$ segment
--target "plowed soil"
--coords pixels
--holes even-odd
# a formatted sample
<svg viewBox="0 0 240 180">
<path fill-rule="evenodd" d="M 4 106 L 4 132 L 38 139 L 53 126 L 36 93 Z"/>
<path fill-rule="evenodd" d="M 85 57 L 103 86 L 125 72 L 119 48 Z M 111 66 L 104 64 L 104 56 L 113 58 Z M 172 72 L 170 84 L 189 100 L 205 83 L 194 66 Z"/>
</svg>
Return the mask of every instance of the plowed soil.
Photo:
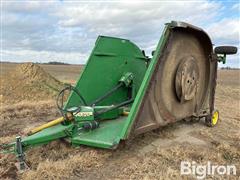
<svg viewBox="0 0 240 180">
<path fill-rule="evenodd" d="M 216 107 L 220 112 L 220 120 L 216 127 L 212 128 L 206 127 L 202 121 L 198 123 L 182 122 L 175 123 L 154 131 L 149 132 L 121 145 L 116 151 L 98 149 L 82 146 L 78 148 L 74 148 L 65 142 L 59 140 L 43 146 L 31 149 L 26 152 L 26 157 L 30 170 L 21 173 L 15 168 L 16 157 L 11 154 L 0 154 L 0 175 L 1 179 L 196 179 L 196 176 L 180 176 L 180 165 L 181 161 L 194 161 L 200 164 L 205 164 L 210 160 L 212 164 L 221 165 L 235 165 L 237 168 L 237 176 L 221 176 L 223 175 L 208 176 L 207 179 L 238 179 L 240 175 L 240 80 L 240 71 L 236 70 L 228 71 L 219 70 L 218 83 L 216 95 Z M 30 101 L 30 97 L 15 98 L 20 100 L 13 104 L 2 105 L 1 109 L 0 126 L 2 130 L 0 132 L 0 143 L 8 142 L 13 139 L 18 134 L 25 134 L 28 130 L 37 125 L 41 124 L 59 116 L 55 103 L 53 96 L 49 96 L 47 99 L 45 95 L 37 97 L 38 101 Z M 54 80 L 51 84 L 57 82 L 59 82 Z"/>
<path fill-rule="evenodd" d="M 32 63 L 26 63 L 24 64 L 20 64 L 16 66 L 14 70 L 12 70 L 5 74 L 1 78 L 0 85 L 0 103 L 6 104 L 10 104 L 19 102 L 23 100 L 30 100 L 32 101 L 42 99 L 47 99 L 52 97 L 56 95 L 59 91 L 59 90 L 63 88 L 63 84 L 48 73 L 43 70 L 40 66 Z"/>
</svg>

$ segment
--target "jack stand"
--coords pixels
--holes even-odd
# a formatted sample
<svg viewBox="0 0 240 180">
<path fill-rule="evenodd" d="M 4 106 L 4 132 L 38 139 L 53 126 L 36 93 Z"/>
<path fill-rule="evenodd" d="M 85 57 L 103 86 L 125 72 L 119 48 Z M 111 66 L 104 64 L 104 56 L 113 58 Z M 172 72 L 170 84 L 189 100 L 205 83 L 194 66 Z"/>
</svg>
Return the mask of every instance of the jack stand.
<svg viewBox="0 0 240 180">
<path fill-rule="evenodd" d="M 17 157 L 19 161 L 18 165 L 17 163 L 17 168 L 21 171 L 23 171 L 27 169 L 29 169 L 29 168 L 26 163 L 25 160 L 25 156 L 23 152 L 22 141 L 21 143 L 21 138 L 22 137 L 18 136 L 16 138 L 16 149 Z"/>
</svg>

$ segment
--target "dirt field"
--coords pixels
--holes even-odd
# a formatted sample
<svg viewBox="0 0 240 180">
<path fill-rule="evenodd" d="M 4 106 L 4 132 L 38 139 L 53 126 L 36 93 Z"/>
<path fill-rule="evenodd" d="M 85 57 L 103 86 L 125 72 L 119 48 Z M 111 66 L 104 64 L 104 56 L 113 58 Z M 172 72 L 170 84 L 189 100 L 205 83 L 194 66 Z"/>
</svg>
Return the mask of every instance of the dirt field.
<svg viewBox="0 0 240 180">
<path fill-rule="evenodd" d="M 39 64 L 39 66 L 43 68 L 45 71 L 49 73 L 57 79 L 62 81 L 61 82 L 71 83 L 76 81 L 80 75 L 80 73 L 83 67 L 82 65 L 53 65 L 43 64 Z M 16 63 L 1 63 L 0 61 L 0 76 L 1 76 L 11 71 L 18 65 L 20 64 Z"/>
<path fill-rule="evenodd" d="M 1 179 L 196 179 L 196 176 L 180 176 L 180 165 L 181 161 L 194 161 L 199 164 L 206 165 L 208 161 L 216 165 L 235 165 L 237 169 L 237 176 L 223 176 L 219 175 L 211 176 L 207 176 L 208 179 L 240 179 L 240 75 L 240 70 L 220 70 L 219 74 L 216 98 L 216 107 L 220 112 L 220 120 L 217 126 L 213 128 L 206 127 L 202 122 L 199 123 L 179 122 L 137 137 L 130 142 L 122 143 L 118 149 L 113 151 L 98 149 L 82 146 L 78 148 L 73 148 L 64 142 L 58 141 L 39 147 L 33 148 L 26 152 L 27 163 L 31 166 L 29 170 L 19 174 L 14 164 L 17 160 L 13 154 L 0 155 L 0 173 Z M 22 101 L 14 104 L 2 104 L 0 111 L 1 115 L 0 120 L 0 126 L 2 130 L 0 132 L 0 143 L 7 142 L 14 138 L 18 134 L 25 134 L 29 129 L 59 116 L 55 103 L 54 97 L 46 99 L 42 98 L 37 102 Z M 44 70 L 52 75 L 61 81 L 68 82 L 72 82 L 76 80 L 82 67 L 80 66 L 63 66 L 43 65 Z M 1 77 L 14 68 L 13 65 L 4 65 L 3 63 L 2 68 Z"/>
</svg>

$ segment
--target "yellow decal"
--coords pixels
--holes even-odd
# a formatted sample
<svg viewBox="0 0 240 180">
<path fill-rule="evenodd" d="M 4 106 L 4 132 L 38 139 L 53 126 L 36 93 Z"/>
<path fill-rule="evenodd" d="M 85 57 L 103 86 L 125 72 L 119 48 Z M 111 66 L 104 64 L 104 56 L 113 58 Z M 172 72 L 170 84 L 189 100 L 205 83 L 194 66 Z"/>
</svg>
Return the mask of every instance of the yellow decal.
<svg viewBox="0 0 240 180">
<path fill-rule="evenodd" d="M 93 112 L 80 112 L 75 115 L 75 116 L 82 117 L 86 117 L 94 115 L 93 114 Z"/>
</svg>

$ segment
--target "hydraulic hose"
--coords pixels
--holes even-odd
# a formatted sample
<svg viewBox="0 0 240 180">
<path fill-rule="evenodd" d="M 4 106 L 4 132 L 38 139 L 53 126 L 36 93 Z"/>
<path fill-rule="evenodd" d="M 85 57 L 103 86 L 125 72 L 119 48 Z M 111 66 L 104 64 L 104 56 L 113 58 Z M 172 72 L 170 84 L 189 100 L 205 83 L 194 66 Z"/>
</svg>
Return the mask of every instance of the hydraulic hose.
<svg viewBox="0 0 240 180">
<path fill-rule="evenodd" d="M 106 94 L 101 97 L 100 97 L 90 104 L 91 106 L 95 105 L 99 103 L 111 95 L 125 84 L 122 82 L 121 82 L 118 84 L 112 89 L 106 93 Z"/>
<path fill-rule="evenodd" d="M 131 89 L 131 93 L 130 97 L 131 97 L 130 99 L 115 105 L 109 108 L 104 109 L 95 113 L 96 118 L 97 117 L 102 114 L 112 110 L 116 109 L 120 107 L 125 106 L 132 103 L 134 101 L 135 95 L 134 97 L 135 92 L 135 88 L 133 86 Z"/>
<path fill-rule="evenodd" d="M 64 117 L 66 116 L 64 115 L 68 112 L 73 113 L 73 111 L 67 111 L 69 110 L 65 107 L 64 106 L 63 102 L 64 100 L 64 94 L 66 90 L 67 92 L 67 90 L 71 92 L 72 91 L 76 93 L 79 97 L 82 103 L 86 106 L 87 106 L 87 104 L 85 100 L 79 91 L 74 87 L 70 85 L 66 87 L 60 91 L 57 97 L 56 103 L 58 108 L 63 116 Z M 81 104 L 78 106 L 77 107 L 75 111 L 74 109 L 74 112 L 79 112 L 81 108 Z M 61 100 L 61 103 L 62 104 L 59 104 L 59 100 Z M 61 99 L 59 98 L 61 97 Z"/>
</svg>

